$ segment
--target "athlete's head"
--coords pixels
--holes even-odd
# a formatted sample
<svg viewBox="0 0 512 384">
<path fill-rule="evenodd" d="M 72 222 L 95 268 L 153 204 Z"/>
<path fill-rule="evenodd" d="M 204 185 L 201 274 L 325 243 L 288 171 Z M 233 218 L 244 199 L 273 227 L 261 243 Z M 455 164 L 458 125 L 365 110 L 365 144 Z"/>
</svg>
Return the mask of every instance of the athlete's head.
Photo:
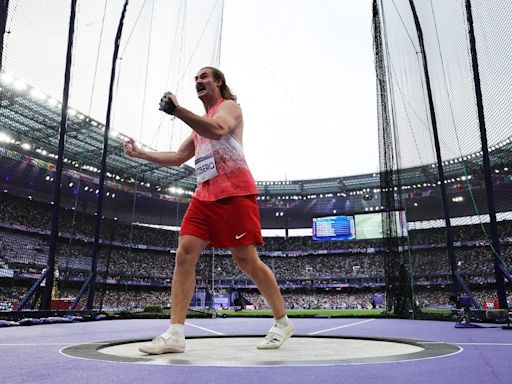
<svg viewBox="0 0 512 384">
<path fill-rule="evenodd" d="M 197 93 L 199 98 L 204 95 L 210 91 L 214 91 L 212 87 L 218 88 L 221 95 L 224 99 L 237 101 L 236 95 L 233 94 L 230 89 L 226 82 L 224 74 L 218 69 L 213 67 L 205 67 L 200 69 L 195 78 L 196 83 L 196 87 Z"/>
</svg>

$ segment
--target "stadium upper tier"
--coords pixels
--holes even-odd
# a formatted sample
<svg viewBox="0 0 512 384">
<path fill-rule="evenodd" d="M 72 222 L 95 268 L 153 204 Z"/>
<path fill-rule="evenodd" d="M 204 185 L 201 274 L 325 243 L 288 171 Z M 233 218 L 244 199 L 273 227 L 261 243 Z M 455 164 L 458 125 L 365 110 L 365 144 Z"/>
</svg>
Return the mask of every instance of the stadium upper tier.
<svg viewBox="0 0 512 384">
<path fill-rule="evenodd" d="M 3 72 L 1 78 L 0 123 L 0 155 L 3 159 L 1 169 L 3 187 L 15 194 L 27 197 L 27 190 L 35 199 L 51 202 L 53 193 L 52 184 L 57 158 L 62 103 Z M 284 215 L 288 228 L 309 227 L 311 218 L 316 215 L 339 214 L 346 212 L 361 212 L 380 209 L 380 174 L 375 173 L 311 180 L 277 181 L 257 181 L 263 224 L 264 228 L 282 228 Z M 177 206 L 169 209 L 183 213 L 196 185 L 194 169 L 186 164 L 180 167 L 163 167 L 123 155 L 123 143 L 126 137 L 111 128 L 107 161 L 106 192 L 108 197 L 114 197 L 105 208 L 109 215 L 122 215 L 122 210 L 128 213 L 134 191 L 145 209 L 137 221 L 155 223 L 154 217 L 161 217 L 162 201 L 171 202 Z M 63 193 L 64 204 L 71 206 L 77 194 L 81 201 L 95 199 L 103 147 L 104 125 L 79 111 L 69 108 L 67 116 L 67 130 L 64 157 L 64 171 L 63 188 L 69 187 L 69 194 Z M 445 178 L 454 192 L 460 194 L 470 186 L 477 187 L 481 179 L 481 152 L 444 161 Z M 398 183 L 409 197 L 422 196 L 426 202 L 428 196 L 436 194 L 439 184 L 436 165 L 430 164 L 419 167 L 402 169 Z M 497 178 L 509 175 L 512 142 L 510 138 L 489 148 Z M 432 206 L 413 219 L 418 220 L 443 217 L 436 202 Z M 180 213 L 170 215 L 166 223 L 159 224 L 176 225 Z M 76 190 L 78 180 L 84 190 Z M 502 181 L 510 182 L 510 175 Z"/>
</svg>

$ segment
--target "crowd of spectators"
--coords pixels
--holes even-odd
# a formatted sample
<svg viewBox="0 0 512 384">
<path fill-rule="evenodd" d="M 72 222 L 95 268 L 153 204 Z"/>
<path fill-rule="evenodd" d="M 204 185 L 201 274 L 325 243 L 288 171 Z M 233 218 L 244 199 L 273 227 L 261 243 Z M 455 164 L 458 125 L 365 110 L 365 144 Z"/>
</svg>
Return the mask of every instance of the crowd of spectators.
<svg viewBox="0 0 512 384">
<path fill-rule="evenodd" d="M 295 282 L 299 286 L 327 287 L 331 284 L 349 283 L 364 286 L 383 282 L 388 255 L 380 250 L 383 240 L 371 240 L 347 242 L 314 242 L 311 237 L 265 237 L 265 244 L 259 247 L 262 260 L 274 271 L 280 285 L 285 287 Z M 152 302 L 156 292 L 148 292 L 144 286 L 169 286 L 173 274 L 177 232 L 121 223 L 105 219 L 102 231 L 105 239 L 113 239 L 115 244 L 102 244 L 99 251 L 97 268 L 99 281 L 125 286 L 125 290 L 106 290 L 103 301 L 131 306 L 143 301 Z M 0 269 L 14 271 L 13 282 L 6 286 L 15 289 L 17 279 L 36 279 L 46 266 L 49 250 L 50 206 L 40 203 L 4 194 L 0 200 Z M 447 300 L 440 299 L 435 290 L 450 283 L 450 266 L 444 244 L 444 228 L 413 230 L 409 232 L 408 244 L 414 248 L 402 250 L 401 259 L 406 259 L 415 283 L 423 287 L 433 287 L 433 292 L 422 290 L 417 299 L 426 306 L 441 305 Z M 88 277 L 91 265 L 93 217 L 61 209 L 60 233 L 56 250 L 56 266 L 59 271 L 58 283 L 65 289 Z M 490 246 L 484 242 L 488 237 L 488 227 L 479 225 L 454 227 L 458 269 L 470 284 L 483 285 L 494 282 L 494 254 Z M 214 258 L 209 251 L 201 258 L 197 268 L 198 281 L 207 282 L 219 280 L 248 281 L 226 250 L 216 250 Z M 290 307 L 305 308 L 321 305 L 336 308 L 367 308 L 372 296 L 366 293 L 356 299 L 346 293 L 330 293 L 317 293 L 314 297 L 294 293 L 287 297 Z M 512 265 L 512 244 L 507 240 L 502 244 L 501 257 L 506 265 Z M 500 232 L 503 238 L 512 236 L 512 221 L 500 222 Z M 19 287 L 12 291 L 3 287 L 0 296 L 20 295 Z M 264 305 L 253 292 L 254 300 L 260 306 Z M 478 243 L 464 244 L 465 240 Z M 323 254 L 316 251 L 332 251 Z M 301 251 L 300 256 L 292 251 Z M 143 288 L 131 289 L 139 285 Z"/>
<path fill-rule="evenodd" d="M 336 277 L 363 278 L 384 276 L 386 255 L 382 253 L 363 253 L 292 256 L 261 256 L 262 260 L 274 271 L 278 279 L 310 279 Z M 167 251 L 144 250 L 135 248 L 105 245 L 101 248 L 98 261 L 98 271 L 113 276 L 124 276 L 170 278 L 174 267 L 175 254 Z M 21 271 L 26 266 L 42 269 L 46 266 L 48 254 L 48 240 L 41 235 L 4 229 L 0 231 L 0 258 L 16 270 Z M 404 257 L 409 258 L 413 276 L 426 277 L 449 273 L 450 267 L 445 248 L 429 248 L 406 253 Z M 83 272 L 90 271 L 92 244 L 78 241 L 70 242 L 64 239 L 57 244 L 56 253 L 57 266 L 62 271 Z M 477 276 L 494 274 L 494 254 L 489 246 L 476 246 L 474 247 L 460 247 L 456 249 L 459 271 L 464 274 Z M 200 260 L 197 271 L 198 276 L 211 275 L 213 269 L 214 277 L 239 279 L 245 277 L 229 254 L 218 254 L 214 257 L 210 254 L 205 254 Z M 501 248 L 501 256 L 507 266 L 512 264 L 512 246 L 506 245 Z"/>
<path fill-rule="evenodd" d="M 28 231 L 38 232 L 45 231 L 48 235 L 51 227 L 51 210 L 49 205 L 3 193 L 0 199 L 0 224 L 4 224 L 20 226 Z M 171 249 L 177 249 L 178 232 L 174 231 L 137 225 L 132 225 L 104 218 L 101 231 L 102 238 L 108 242 L 111 238 L 115 241 L 125 244 L 133 244 Z M 313 251 L 363 249 L 370 249 L 382 247 L 383 243 L 381 239 L 338 242 L 318 242 L 313 240 L 311 236 L 301 236 L 299 237 L 268 237 L 264 239 L 266 243 L 259 247 L 261 253 L 292 251 Z M 92 242 L 94 230 L 94 223 L 93 216 L 69 209 L 61 209 L 59 229 L 62 236 L 72 234 L 74 238 Z M 454 241 L 459 242 L 490 239 L 490 232 L 488 224 L 471 224 L 473 225 L 452 226 Z M 446 240 L 444 228 L 430 228 L 410 231 L 407 243 L 413 246 L 419 245 L 444 244 Z M 498 222 L 501 238 L 512 238 L 512 225 L 510 221 Z"/>
</svg>

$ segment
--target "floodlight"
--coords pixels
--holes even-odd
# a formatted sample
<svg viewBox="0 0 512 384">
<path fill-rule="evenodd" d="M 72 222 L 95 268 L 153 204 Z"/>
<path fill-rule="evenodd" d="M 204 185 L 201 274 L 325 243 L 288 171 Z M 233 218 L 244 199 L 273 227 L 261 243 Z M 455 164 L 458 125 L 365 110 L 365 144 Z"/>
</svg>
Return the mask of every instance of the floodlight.
<svg viewBox="0 0 512 384">
<path fill-rule="evenodd" d="M 14 83 L 14 87 L 18 90 L 23 91 L 28 89 L 28 87 L 26 83 L 20 80 L 15 80 Z"/>
<path fill-rule="evenodd" d="M 43 101 L 47 99 L 48 97 L 47 95 L 40 91 L 34 88 L 30 91 L 30 93 L 33 97 Z"/>
<path fill-rule="evenodd" d="M 9 74 L 5 73 L 3 73 L 0 77 L 3 83 L 6 84 L 10 84 L 14 79 L 14 77 Z"/>
<path fill-rule="evenodd" d="M 2 132 L 0 132 L 0 142 L 10 142 L 12 140 L 11 137 L 6 134 Z"/>
</svg>

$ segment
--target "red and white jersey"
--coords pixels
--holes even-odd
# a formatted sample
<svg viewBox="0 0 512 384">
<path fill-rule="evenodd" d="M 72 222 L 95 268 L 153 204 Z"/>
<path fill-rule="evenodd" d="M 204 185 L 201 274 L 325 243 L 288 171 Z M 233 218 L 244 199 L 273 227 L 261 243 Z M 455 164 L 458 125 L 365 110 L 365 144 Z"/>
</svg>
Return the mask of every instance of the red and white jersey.
<svg viewBox="0 0 512 384">
<path fill-rule="evenodd" d="M 194 131 L 192 135 L 195 147 L 195 152 L 196 172 L 198 183 L 194 196 L 196 199 L 204 201 L 213 201 L 228 197 L 234 196 L 257 195 L 258 191 L 251 173 L 249 169 L 244 156 L 242 143 L 231 133 L 224 136 L 219 140 L 212 140 L 199 135 Z M 219 106 L 225 100 L 222 100 L 210 110 L 207 116 L 211 117 L 215 116 Z"/>
</svg>

